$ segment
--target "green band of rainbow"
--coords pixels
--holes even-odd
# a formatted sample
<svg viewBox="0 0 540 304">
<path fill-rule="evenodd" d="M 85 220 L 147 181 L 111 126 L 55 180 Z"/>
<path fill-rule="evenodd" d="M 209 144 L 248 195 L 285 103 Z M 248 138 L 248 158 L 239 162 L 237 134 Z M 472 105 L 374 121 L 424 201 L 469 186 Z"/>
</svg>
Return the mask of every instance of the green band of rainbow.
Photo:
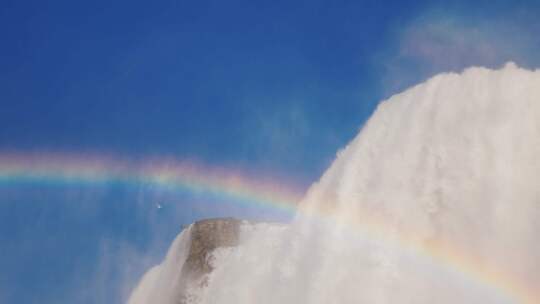
<svg viewBox="0 0 540 304">
<path fill-rule="evenodd" d="M 163 161 L 149 160 L 136 162 L 123 160 L 111 157 L 88 155 L 83 156 L 63 154 L 43 154 L 37 155 L 1 154 L 0 159 L 0 183 L 5 184 L 30 181 L 66 185 L 77 183 L 94 185 L 114 182 L 127 184 L 148 185 L 173 190 L 180 190 L 213 195 L 236 201 L 262 206 L 276 208 L 290 212 L 294 212 L 296 204 L 301 197 L 302 192 L 289 184 L 281 184 L 275 181 L 261 177 L 253 177 L 239 170 L 228 168 L 210 168 L 199 165 L 193 162 L 181 162 L 170 160 Z"/>
</svg>

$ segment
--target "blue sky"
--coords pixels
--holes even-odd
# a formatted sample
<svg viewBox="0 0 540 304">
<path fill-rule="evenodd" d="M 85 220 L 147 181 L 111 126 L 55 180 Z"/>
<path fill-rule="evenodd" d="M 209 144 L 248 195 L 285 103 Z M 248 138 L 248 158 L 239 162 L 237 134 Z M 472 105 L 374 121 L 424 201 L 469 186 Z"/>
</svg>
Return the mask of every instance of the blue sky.
<svg viewBox="0 0 540 304">
<path fill-rule="evenodd" d="M 537 19 L 540 8 L 534 1 L 476 1 L 474 7 L 467 1 L 368 1 L 90 1 L 3 1 L 0 5 L 0 153 L 104 153 L 132 159 L 160 158 L 189 159 L 210 166 L 222 166 L 285 176 L 305 186 L 316 180 L 333 159 L 336 151 L 352 139 L 380 101 L 441 71 L 459 71 L 469 65 L 499 66 L 510 60 L 527 67 L 539 66 L 540 23 Z M 160 260 L 180 227 L 202 217 L 219 216 L 282 220 L 283 215 L 263 208 L 247 208 L 215 198 L 187 193 L 169 193 L 120 185 L 48 185 L 29 183 L 25 184 L 0 184 L 0 303 L 120 303 L 141 273 L 150 265 Z M 155 209 L 155 201 L 165 202 L 164 209 Z"/>
</svg>

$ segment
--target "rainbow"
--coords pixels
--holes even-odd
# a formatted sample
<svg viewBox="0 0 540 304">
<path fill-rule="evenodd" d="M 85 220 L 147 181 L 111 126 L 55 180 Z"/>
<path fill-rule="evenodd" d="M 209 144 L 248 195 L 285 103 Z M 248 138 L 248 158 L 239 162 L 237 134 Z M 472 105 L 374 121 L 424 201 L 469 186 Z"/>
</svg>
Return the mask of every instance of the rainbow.
<svg viewBox="0 0 540 304">
<path fill-rule="evenodd" d="M 513 275 L 509 272 L 487 267 L 483 261 L 470 255 L 467 250 L 441 240 L 435 240 L 428 244 L 416 238 L 414 233 L 396 232 L 387 225 L 385 219 L 366 215 L 352 218 L 336 218 L 330 210 L 299 209 L 295 208 L 302 196 L 302 191 L 288 183 L 253 176 L 242 171 L 229 168 L 211 168 L 189 161 L 181 162 L 173 160 L 161 160 L 130 161 L 108 156 L 60 154 L 0 154 L 0 185 L 9 185 L 24 182 L 30 182 L 65 185 L 78 184 L 98 185 L 112 183 L 122 183 L 132 185 L 149 185 L 171 190 L 187 191 L 218 196 L 243 204 L 275 208 L 301 216 L 307 216 L 319 221 L 336 221 L 367 239 L 382 240 L 390 244 L 399 251 L 410 252 L 447 270 L 459 273 L 466 279 L 488 288 L 510 302 L 527 304 L 540 303 L 540 281 L 534 286 Z"/>
<path fill-rule="evenodd" d="M 296 204 L 301 197 L 302 191 L 291 182 L 287 183 L 279 183 L 272 179 L 254 176 L 240 170 L 229 168 L 212 168 L 204 166 L 192 161 L 184 161 L 147 159 L 143 161 L 135 161 L 100 155 L 46 154 L 14 154 L 0 154 L 0 185 L 7 185 L 26 182 L 34 182 L 46 184 L 67 185 L 79 184 L 88 185 L 101 185 L 113 183 L 142 186 L 147 185 L 174 191 L 177 190 L 210 195 L 245 204 L 276 208 L 287 212 L 294 213 Z"/>
<path fill-rule="evenodd" d="M 434 269 L 459 275 L 465 281 L 474 286 L 479 286 L 491 292 L 506 303 L 536 304 L 540 303 L 540 282 L 528 282 L 519 276 L 513 275 L 511 269 L 503 269 L 499 266 L 487 264 L 482 258 L 471 255 L 470 251 L 450 243 L 443 239 L 434 239 L 427 243 L 417 236 L 423 234 L 412 231 L 397 231 L 387 224 L 387 220 L 372 214 L 338 216 L 329 211 L 324 211 L 313 209 L 300 208 L 297 212 L 298 216 L 307 216 L 320 221 L 333 223 L 338 222 L 342 226 L 354 232 L 350 237 L 376 242 L 383 242 L 399 253 L 417 257 L 427 264 L 431 264 Z"/>
</svg>

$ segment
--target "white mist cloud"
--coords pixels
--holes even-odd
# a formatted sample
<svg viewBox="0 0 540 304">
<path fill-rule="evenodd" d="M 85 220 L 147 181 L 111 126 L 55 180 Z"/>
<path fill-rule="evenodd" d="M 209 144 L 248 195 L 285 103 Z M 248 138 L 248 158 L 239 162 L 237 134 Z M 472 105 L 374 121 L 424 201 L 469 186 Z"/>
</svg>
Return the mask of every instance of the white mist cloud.
<svg viewBox="0 0 540 304">
<path fill-rule="evenodd" d="M 407 87 L 438 73 L 449 71 L 460 71 L 469 66 L 481 66 L 496 68 L 509 61 L 515 62 L 522 66 L 532 68 L 540 66 L 540 61 L 537 52 L 540 42 L 536 37 L 540 29 L 540 21 L 532 14 L 526 10 L 517 9 L 488 17 L 483 14 L 451 13 L 443 11 L 429 10 L 419 15 L 397 31 L 393 42 L 386 51 L 377 55 L 375 59 L 382 72 L 382 84 L 387 96 L 402 90 Z"/>
</svg>

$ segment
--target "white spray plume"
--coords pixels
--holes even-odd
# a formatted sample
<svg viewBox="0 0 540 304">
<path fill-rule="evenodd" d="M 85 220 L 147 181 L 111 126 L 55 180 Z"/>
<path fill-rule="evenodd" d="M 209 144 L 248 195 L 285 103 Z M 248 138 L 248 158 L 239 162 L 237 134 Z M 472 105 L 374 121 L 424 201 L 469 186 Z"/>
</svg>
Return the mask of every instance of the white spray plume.
<svg viewBox="0 0 540 304">
<path fill-rule="evenodd" d="M 441 74 L 382 103 L 357 137 L 343 150 L 318 183 L 314 184 L 301 204 L 301 211 L 288 228 L 277 231 L 245 233 L 243 243 L 231 253 L 217 260 L 206 288 L 198 294 L 196 303 L 246 304 L 351 303 L 389 304 L 402 303 L 420 304 L 435 303 L 534 303 L 540 299 L 536 290 L 540 281 L 540 244 L 537 238 L 540 228 L 540 71 L 528 71 L 509 63 L 502 69 L 469 68 L 461 74 Z M 170 287 L 184 253 L 180 250 L 175 253 L 171 251 L 162 265 L 148 273 L 133 294 L 130 304 L 155 303 L 172 303 L 151 297 L 173 294 Z M 436 258 L 418 250 L 418 246 L 441 242 L 474 258 L 475 265 L 462 265 L 454 261 Z M 158 270 L 167 273 L 158 280 L 154 276 Z M 381 230 L 370 228 L 367 222 L 375 222 Z M 172 247 L 179 248 L 179 240 Z"/>
</svg>

